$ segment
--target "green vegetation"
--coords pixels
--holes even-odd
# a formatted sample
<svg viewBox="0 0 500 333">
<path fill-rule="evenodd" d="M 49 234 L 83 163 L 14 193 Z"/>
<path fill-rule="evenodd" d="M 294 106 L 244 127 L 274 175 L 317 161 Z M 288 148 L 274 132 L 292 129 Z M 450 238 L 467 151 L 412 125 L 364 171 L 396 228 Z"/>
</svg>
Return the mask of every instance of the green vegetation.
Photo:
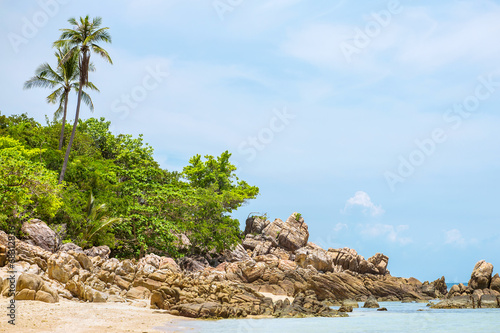
<svg viewBox="0 0 500 333">
<path fill-rule="evenodd" d="M 9 137 L 2 136 L 0 139 L 0 203 L 0 225 L 3 230 L 12 230 L 8 227 L 12 224 L 19 233 L 19 221 L 25 220 L 35 215 L 53 217 L 61 205 L 61 200 L 59 194 L 61 189 L 57 182 L 57 177 L 56 173 L 47 169 L 39 160 L 44 152 L 44 150 L 36 148 L 32 149 L 24 147 L 19 141 Z"/>
<path fill-rule="evenodd" d="M 0 229 L 9 232 L 13 229 L 18 237 L 22 223 L 33 217 L 42 219 L 62 237 L 64 242 L 74 242 L 85 248 L 100 245 L 110 245 L 115 256 L 122 257 L 142 256 L 148 252 L 178 256 L 224 250 L 236 244 L 241 236 L 238 220 L 231 218 L 230 213 L 258 195 L 259 189 L 235 177 L 236 167 L 229 162 L 231 155 L 227 150 L 217 157 L 208 155 L 203 158 L 199 155 L 194 156 L 182 172 L 163 170 L 153 158 L 153 148 L 143 142 L 142 135 L 136 138 L 126 134 L 112 134 L 109 129 L 111 123 L 102 118 L 82 121 L 79 116 L 81 100 L 93 109 L 92 101 L 84 89 L 98 90 L 88 79 L 88 72 L 95 70 L 89 60 L 92 52 L 112 63 L 110 56 L 99 44 L 112 42 L 107 28 L 101 28 L 102 19 L 98 17 L 90 20 L 88 16 L 78 20 L 70 18 L 71 29 L 62 29 L 61 37 L 52 45 L 56 48 L 57 67 L 53 68 L 46 62 L 36 70 L 35 75 L 25 83 L 25 89 L 36 87 L 55 89 L 47 98 L 48 103 L 59 103 L 54 120 L 42 125 L 25 114 L 0 117 Z M 68 95 L 73 88 L 78 94 L 77 104 L 73 128 L 66 124 Z M 70 130 L 71 134 L 68 143 L 63 134 Z M 65 154 L 61 150 L 66 142 L 67 146 Z M 189 242 L 181 242 L 187 237 Z"/>
<path fill-rule="evenodd" d="M 72 241 L 84 247 L 106 244 L 113 248 L 114 253 L 121 257 L 140 256 L 150 252 L 179 256 L 213 250 L 220 251 L 238 243 L 241 232 L 238 221 L 229 215 L 246 201 L 258 196 L 258 188 L 238 179 L 235 175 L 236 168 L 229 161 L 231 154 L 226 151 L 217 157 L 196 155 L 192 158 L 182 172 L 170 172 L 161 168 L 153 157 L 153 148 L 143 142 L 142 136 L 135 138 L 124 134 L 114 135 L 109 130 L 110 122 L 100 119 L 79 120 L 64 182 L 58 186 L 57 172 L 61 167 L 63 156 L 57 145 L 62 124 L 59 120 L 42 125 L 24 114 L 7 117 L 0 115 L 0 192 L 4 203 L 0 211 L 3 230 L 8 230 L 7 223 L 20 223 L 30 217 L 39 217 L 56 230 L 64 230 L 63 237 L 66 241 Z M 189 238 L 191 245 L 181 246 L 179 238 L 182 233 Z"/>
</svg>

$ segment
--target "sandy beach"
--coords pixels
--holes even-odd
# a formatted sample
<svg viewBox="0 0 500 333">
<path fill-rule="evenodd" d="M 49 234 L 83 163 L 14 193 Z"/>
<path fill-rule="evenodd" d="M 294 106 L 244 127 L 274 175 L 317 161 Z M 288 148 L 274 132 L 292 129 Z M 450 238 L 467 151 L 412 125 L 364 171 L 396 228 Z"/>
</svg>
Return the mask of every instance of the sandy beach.
<svg viewBox="0 0 500 333">
<path fill-rule="evenodd" d="M 183 328 L 183 321 L 188 321 L 194 319 L 173 316 L 162 310 L 155 310 L 123 303 L 100 303 L 78 302 L 61 299 L 59 303 L 45 303 L 37 301 L 16 301 L 16 315 L 15 326 L 7 323 L 6 308 L 10 299 L 0 298 L 0 307 L 3 312 L 0 324 L 0 332 L 69 332 L 73 333 L 122 332 L 187 332 Z M 269 293 L 262 293 L 265 297 L 270 297 L 274 301 L 288 299 L 293 303 L 293 298 Z M 266 318 L 263 316 L 257 316 L 251 318 Z"/>
<path fill-rule="evenodd" d="M 16 301 L 16 315 L 15 326 L 8 324 L 7 309 L 8 298 L 1 298 L 0 303 L 1 313 L 0 332 L 66 332 L 76 333 L 93 332 L 178 332 L 182 331 L 182 321 L 189 320 L 169 315 L 165 311 L 133 306 L 125 303 L 89 303 L 70 301 L 63 299 L 58 303 L 53 304 L 36 301 Z M 162 330 L 154 329 L 162 326 Z"/>
</svg>

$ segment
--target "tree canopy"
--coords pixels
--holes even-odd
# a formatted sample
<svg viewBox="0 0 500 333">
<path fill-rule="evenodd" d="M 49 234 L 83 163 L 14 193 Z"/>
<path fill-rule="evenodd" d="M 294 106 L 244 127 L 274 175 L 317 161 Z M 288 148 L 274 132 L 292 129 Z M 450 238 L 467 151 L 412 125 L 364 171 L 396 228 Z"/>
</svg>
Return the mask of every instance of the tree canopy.
<svg viewBox="0 0 500 333">
<path fill-rule="evenodd" d="M 64 241 L 73 241 L 82 246 L 109 244 L 115 255 L 123 257 L 140 256 L 150 252 L 174 256 L 223 250 L 231 247 L 240 240 L 241 232 L 238 221 L 229 215 L 248 201 L 256 197 L 259 189 L 236 177 L 236 168 L 230 161 L 231 154 L 227 151 L 218 156 L 193 156 L 181 172 L 164 170 L 155 160 L 153 148 L 145 142 L 142 136 L 136 137 L 126 134 L 114 134 L 109 131 L 110 123 L 103 118 L 78 121 L 73 148 L 70 155 L 65 180 L 61 185 L 57 185 L 57 173 L 62 163 L 62 152 L 57 149 L 61 122 L 54 120 L 42 125 L 24 114 L 7 117 L 0 115 L 0 190 L 8 203 L 2 207 L 1 213 L 4 229 L 7 222 L 20 223 L 29 216 L 41 218 L 62 235 Z M 21 184 L 13 190 L 6 191 L 17 184 Z"/>
</svg>

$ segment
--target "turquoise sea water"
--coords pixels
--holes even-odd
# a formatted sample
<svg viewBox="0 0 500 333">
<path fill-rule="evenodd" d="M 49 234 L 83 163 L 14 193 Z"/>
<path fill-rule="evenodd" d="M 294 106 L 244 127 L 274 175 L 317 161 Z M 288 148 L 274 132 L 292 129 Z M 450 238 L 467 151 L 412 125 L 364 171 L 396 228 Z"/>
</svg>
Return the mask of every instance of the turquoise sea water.
<svg viewBox="0 0 500 333">
<path fill-rule="evenodd" d="M 215 333 L 225 332 L 248 333 L 289 333 L 310 332 L 314 333 L 331 332 L 355 332 L 378 333 L 405 332 L 409 333 L 418 332 L 435 332 L 444 333 L 453 332 L 468 333 L 472 332 L 491 333 L 500 333 L 500 309 L 456 309 L 444 310 L 430 309 L 423 303 L 380 302 L 380 307 L 386 307 L 388 311 L 376 311 L 376 309 L 367 309 L 359 308 L 350 313 L 348 318 L 322 318 L 278 319 L 236 319 L 212 321 L 193 321 L 181 320 L 170 326 L 160 328 L 166 332 L 198 332 Z"/>
</svg>

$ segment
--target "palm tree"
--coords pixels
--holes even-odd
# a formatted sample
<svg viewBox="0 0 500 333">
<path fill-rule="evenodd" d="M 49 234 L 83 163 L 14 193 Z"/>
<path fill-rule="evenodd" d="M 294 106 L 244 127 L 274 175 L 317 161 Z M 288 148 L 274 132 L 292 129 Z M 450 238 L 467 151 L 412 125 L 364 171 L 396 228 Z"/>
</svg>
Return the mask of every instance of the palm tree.
<svg viewBox="0 0 500 333">
<path fill-rule="evenodd" d="M 54 115 L 54 119 L 60 119 L 62 113 L 62 124 L 58 150 L 62 149 L 67 112 L 68 96 L 72 89 L 78 91 L 79 85 L 78 57 L 74 56 L 63 63 L 62 60 L 69 50 L 68 48 L 56 50 L 55 55 L 58 61 L 58 65 L 55 71 L 48 63 L 41 64 L 36 70 L 34 76 L 24 83 L 24 89 L 30 89 L 35 87 L 52 88 L 59 87 L 47 97 L 47 102 L 54 104 L 59 101 L 59 106 Z M 82 99 L 89 107 L 92 112 L 94 108 L 92 100 L 86 92 L 82 90 Z M 99 91 L 93 83 L 89 82 L 85 85 L 93 90 Z M 90 66 L 90 70 L 93 70 L 93 66 Z"/>
<path fill-rule="evenodd" d="M 61 29 L 62 33 L 59 39 L 54 44 L 55 47 L 60 48 L 67 46 L 69 50 L 63 59 L 63 63 L 67 61 L 76 54 L 78 55 L 79 65 L 79 82 L 78 97 L 75 118 L 73 128 L 66 152 L 59 180 L 59 184 L 63 181 L 67 166 L 71 149 L 78 124 L 80 108 L 82 97 L 83 88 L 88 82 L 88 74 L 90 66 L 90 57 L 92 52 L 96 53 L 112 64 L 112 60 L 107 52 L 97 44 L 101 42 L 111 43 L 111 37 L 107 31 L 107 27 L 101 28 L 102 19 L 97 17 L 90 21 L 88 16 L 84 17 L 80 17 L 79 23 L 75 18 L 71 18 L 67 21 L 73 26 L 73 29 Z"/>
<path fill-rule="evenodd" d="M 112 225 L 117 223 L 121 223 L 123 220 L 122 218 L 110 217 L 106 204 L 102 204 L 96 205 L 94 197 L 91 190 L 86 208 L 87 216 L 85 220 L 85 224 L 79 238 L 83 247 L 89 247 L 94 245 L 98 241 L 100 236 L 103 236 L 106 232 Z"/>
</svg>

